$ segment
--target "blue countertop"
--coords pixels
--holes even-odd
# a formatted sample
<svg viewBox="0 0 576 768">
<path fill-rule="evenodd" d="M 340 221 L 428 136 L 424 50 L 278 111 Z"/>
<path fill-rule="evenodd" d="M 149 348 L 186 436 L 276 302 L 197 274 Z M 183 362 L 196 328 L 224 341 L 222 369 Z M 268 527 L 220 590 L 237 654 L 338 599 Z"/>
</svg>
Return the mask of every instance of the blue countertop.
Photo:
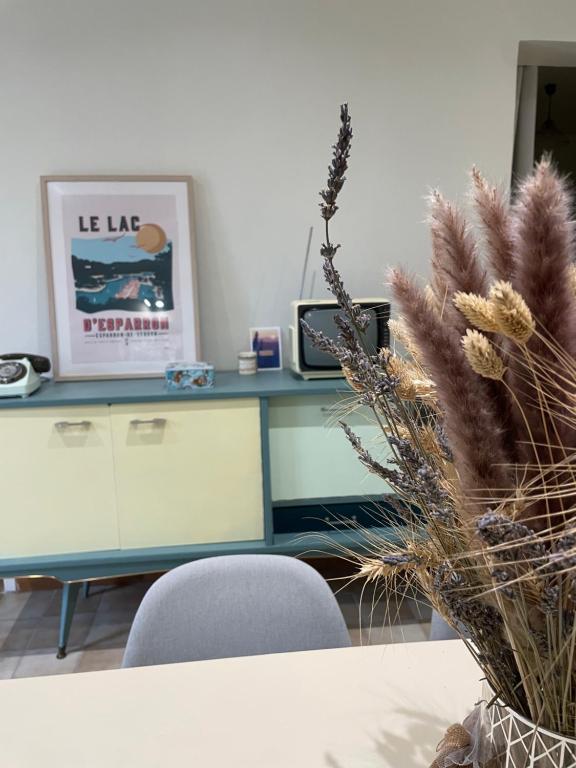
<svg viewBox="0 0 576 768">
<path fill-rule="evenodd" d="M 216 372 L 214 388 L 194 390 L 168 390 L 163 378 L 129 379 L 60 382 L 45 381 L 40 389 L 27 398 L 0 398 L 0 408 L 57 407 L 62 406 L 153 402 L 248 397 L 267 397 L 296 395 L 331 394 L 350 391 L 348 385 L 343 378 L 305 381 L 288 371 L 261 372 L 250 376 L 240 375 L 236 372 Z"/>
</svg>

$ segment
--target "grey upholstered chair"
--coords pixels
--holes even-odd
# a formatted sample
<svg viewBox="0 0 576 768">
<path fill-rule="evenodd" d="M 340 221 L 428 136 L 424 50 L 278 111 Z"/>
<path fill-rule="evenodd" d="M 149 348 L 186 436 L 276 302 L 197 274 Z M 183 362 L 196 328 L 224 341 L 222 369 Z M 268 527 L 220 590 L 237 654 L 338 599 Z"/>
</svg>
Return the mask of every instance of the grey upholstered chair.
<svg viewBox="0 0 576 768">
<path fill-rule="evenodd" d="M 432 640 L 443 640 L 454 639 L 459 637 L 458 633 L 446 622 L 436 610 L 432 611 L 431 625 L 429 639 Z"/>
<path fill-rule="evenodd" d="M 233 555 L 205 559 L 183 565 L 167 573 L 154 583 L 145 596 L 134 619 L 123 660 L 123 667 L 131 667 L 187 661 L 350 646 L 350 638 L 337 602 L 327 583 L 313 568 L 299 560 L 277 555 Z"/>
</svg>

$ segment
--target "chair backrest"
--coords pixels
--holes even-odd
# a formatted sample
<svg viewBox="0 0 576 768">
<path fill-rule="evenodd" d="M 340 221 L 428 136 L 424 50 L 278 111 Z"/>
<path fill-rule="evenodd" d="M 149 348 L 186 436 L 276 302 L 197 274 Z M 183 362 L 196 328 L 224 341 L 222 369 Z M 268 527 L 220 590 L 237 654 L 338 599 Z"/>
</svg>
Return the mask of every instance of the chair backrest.
<svg viewBox="0 0 576 768">
<path fill-rule="evenodd" d="M 338 604 L 327 583 L 312 567 L 297 559 L 276 555 L 233 555 L 205 559 L 189 563 L 170 571 L 153 584 L 144 597 L 133 622 L 122 665 L 127 667 L 262 654 L 350 646 L 350 638 Z"/>
</svg>

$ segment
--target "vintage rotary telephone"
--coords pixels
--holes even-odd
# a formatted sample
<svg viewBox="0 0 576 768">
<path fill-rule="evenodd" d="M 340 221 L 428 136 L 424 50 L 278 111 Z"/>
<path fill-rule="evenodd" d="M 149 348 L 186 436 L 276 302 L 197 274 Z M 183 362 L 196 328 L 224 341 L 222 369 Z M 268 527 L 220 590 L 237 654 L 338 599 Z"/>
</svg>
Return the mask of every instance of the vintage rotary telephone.
<svg viewBox="0 0 576 768">
<path fill-rule="evenodd" d="M 42 381 L 39 374 L 48 373 L 52 367 L 48 358 L 37 355 L 31 355 L 23 353 L 10 353 L 8 354 L 0 354 L 0 397 L 27 397 L 39 388 Z"/>
</svg>

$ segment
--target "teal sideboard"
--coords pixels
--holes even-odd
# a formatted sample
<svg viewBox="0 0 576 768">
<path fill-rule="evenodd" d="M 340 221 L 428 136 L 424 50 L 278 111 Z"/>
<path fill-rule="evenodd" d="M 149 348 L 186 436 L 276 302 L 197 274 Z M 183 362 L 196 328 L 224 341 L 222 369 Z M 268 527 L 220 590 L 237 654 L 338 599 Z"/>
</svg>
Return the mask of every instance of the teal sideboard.
<svg viewBox="0 0 576 768">
<path fill-rule="evenodd" d="M 336 423 L 344 416 L 371 449 L 386 458 L 387 449 L 368 413 L 355 407 L 353 394 L 342 379 L 305 381 L 285 371 L 246 376 L 220 371 L 213 389 L 181 392 L 169 391 L 160 379 L 46 383 L 28 399 L 0 399 L 0 426 L 5 489 L 1 515 L 4 534 L 0 541 L 0 577 L 39 575 L 54 577 L 63 583 L 59 654 L 63 657 L 80 584 L 100 578 L 166 570 L 196 558 L 233 553 L 327 554 L 340 548 L 361 546 L 362 535 L 353 528 L 356 523 L 371 524 L 384 537 L 394 536 L 393 528 L 376 523 L 371 499 L 386 507 L 389 489 L 363 469 Z"/>
</svg>

